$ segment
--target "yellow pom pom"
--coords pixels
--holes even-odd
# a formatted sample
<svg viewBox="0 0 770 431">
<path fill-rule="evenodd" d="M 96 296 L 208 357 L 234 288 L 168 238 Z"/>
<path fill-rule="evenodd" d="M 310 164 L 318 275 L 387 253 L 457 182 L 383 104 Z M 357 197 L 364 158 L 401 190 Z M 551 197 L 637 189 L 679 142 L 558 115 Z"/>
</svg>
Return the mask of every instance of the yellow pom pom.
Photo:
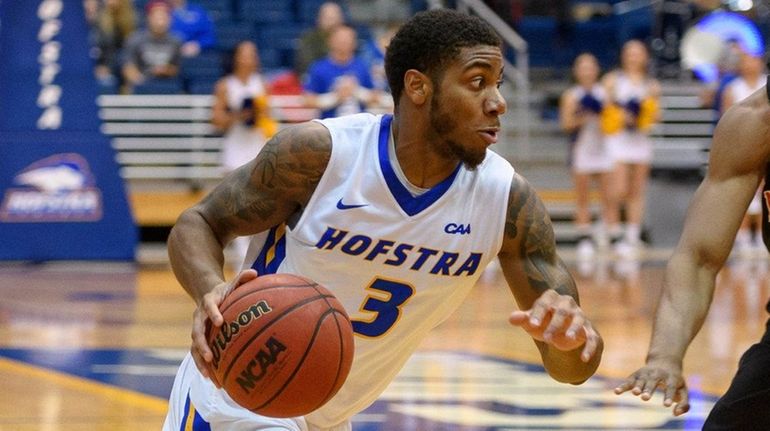
<svg viewBox="0 0 770 431">
<path fill-rule="evenodd" d="M 658 103 L 656 99 L 649 98 L 642 101 L 639 116 L 637 122 L 637 126 L 640 131 L 648 131 L 657 120 L 659 109 Z"/>
<path fill-rule="evenodd" d="M 255 127 L 261 130 L 266 139 L 270 139 L 278 130 L 278 124 L 270 115 L 270 110 L 266 96 L 261 96 L 256 99 L 256 103 L 258 115 L 258 119 L 255 125 Z"/>
<path fill-rule="evenodd" d="M 600 117 L 600 127 L 603 133 L 609 135 L 620 132 L 624 126 L 624 112 L 622 108 L 615 104 L 606 104 L 602 110 Z"/>
</svg>

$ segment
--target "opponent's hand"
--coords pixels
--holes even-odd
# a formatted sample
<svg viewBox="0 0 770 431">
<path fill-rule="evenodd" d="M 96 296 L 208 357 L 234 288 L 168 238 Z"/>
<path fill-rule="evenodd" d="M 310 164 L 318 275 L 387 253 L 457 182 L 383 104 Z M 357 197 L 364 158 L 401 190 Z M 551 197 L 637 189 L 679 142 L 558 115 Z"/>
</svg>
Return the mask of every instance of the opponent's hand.
<svg viewBox="0 0 770 431">
<path fill-rule="evenodd" d="M 217 387 L 220 387 L 219 383 L 212 379 L 208 371 L 208 365 L 213 359 L 213 354 L 208 345 L 206 337 L 206 326 L 208 320 L 216 328 L 220 327 L 224 322 L 219 306 L 230 291 L 247 282 L 257 278 L 257 273 L 253 270 L 245 270 L 240 273 L 230 282 L 222 283 L 216 286 L 202 297 L 193 314 L 192 337 L 192 342 L 191 353 L 197 367 L 204 376 L 209 378 L 214 382 Z"/>
<path fill-rule="evenodd" d="M 514 311 L 509 317 L 509 321 L 512 325 L 520 327 L 536 340 L 552 345 L 559 350 L 566 351 L 574 350 L 584 345 L 581 355 L 581 361 L 588 362 L 594 355 L 601 342 L 601 338 L 585 315 L 583 311 L 570 295 L 561 295 L 552 290 L 546 290 L 534 303 L 530 310 L 522 311 Z"/>
<path fill-rule="evenodd" d="M 683 414 L 690 410 L 688 389 L 682 375 L 681 362 L 673 361 L 652 361 L 632 374 L 621 384 L 615 388 L 614 392 L 618 395 L 628 391 L 645 401 L 649 400 L 658 388 L 664 393 L 663 406 L 668 407 L 673 406 L 673 415 L 678 416 Z"/>
</svg>

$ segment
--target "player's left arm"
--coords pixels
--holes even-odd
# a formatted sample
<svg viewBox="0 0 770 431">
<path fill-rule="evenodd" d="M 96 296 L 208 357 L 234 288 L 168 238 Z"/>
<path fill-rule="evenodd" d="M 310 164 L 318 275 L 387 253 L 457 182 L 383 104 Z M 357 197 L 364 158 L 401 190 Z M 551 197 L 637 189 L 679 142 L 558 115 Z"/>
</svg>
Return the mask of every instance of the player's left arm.
<svg viewBox="0 0 770 431">
<path fill-rule="evenodd" d="M 515 175 L 510 190 L 503 245 L 499 257 L 504 275 L 521 311 L 514 311 L 509 318 L 512 325 L 521 327 L 532 336 L 540 352 L 545 367 L 551 377 L 560 382 L 579 384 L 588 379 L 595 371 L 599 364 L 603 347 L 602 339 L 582 310 L 575 282 L 564 263 L 557 254 L 552 224 L 544 205 L 528 182 L 522 177 Z"/>
</svg>

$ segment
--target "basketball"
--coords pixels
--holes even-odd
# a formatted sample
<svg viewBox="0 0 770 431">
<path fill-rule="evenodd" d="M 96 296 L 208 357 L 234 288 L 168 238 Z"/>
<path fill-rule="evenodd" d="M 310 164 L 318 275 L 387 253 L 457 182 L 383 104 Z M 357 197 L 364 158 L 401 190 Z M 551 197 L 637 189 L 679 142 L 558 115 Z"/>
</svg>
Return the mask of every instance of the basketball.
<svg viewBox="0 0 770 431">
<path fill-rule="evenodd" d="M 209 373 L 235 402 L 253 412 L 268 417 L 291 417 L 305 415 L 319 408 L 334 396 L 346 379 L 352 363 L 354 345 L 352 327 L 344 308 L 329 290 L 310 280 L 290 273 L 261 276 L 234 289 L 224 300 L 220 307 L 224 320 L 222 327 L 214 331 L 210 325 L 207 329 L 208 344 L 214 354 Z"/>
</svg>

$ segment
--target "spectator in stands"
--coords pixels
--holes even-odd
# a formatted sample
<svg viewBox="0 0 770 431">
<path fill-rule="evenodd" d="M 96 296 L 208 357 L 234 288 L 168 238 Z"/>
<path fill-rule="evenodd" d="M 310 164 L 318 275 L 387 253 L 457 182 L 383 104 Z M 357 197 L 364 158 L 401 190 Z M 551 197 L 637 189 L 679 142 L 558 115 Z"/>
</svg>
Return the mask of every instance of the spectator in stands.
<svg viewBox="0 0 770 431">
<path fill-rule="evenodd" d="M 726 112 L 730 107 L 748 97 L 752 94 L 763 89 L 767 81 L 764 60 L 760 57 L 751 55 L 745 52 L 741 52 L 738 64 L 738 76 L 728 84 L 723 91 L 721 105 L 722 113 Z M 762 201 L 761 197 L 764 184 L 760 183 L 759 187 L 749 206 L 735 238 L 734 247 L 739 253 L 747 254 L 755 250 L 763 250 L 761 231 Z"/>
<path fill-rule="evenodd" d="M 90 36 L 96 64 L 95 69 L 95 75 L 102 85 L 117 85 L 118 81 L 116 77 L 120 75 L 120 56 L 125 43 L 136 28 L 136 14 L 132 0 L 107 0 L 102 3 L 97 0 L 86 0 L 85 4 L 87 13 L 87 18 L 91 27 Z"/>
<path fill-rule="evenodd" d="M 366 107 L 379 101 L 379 92 L 373 90 L 373 84 L 369 70 L 364 62 L 355 56 L 357 41 L 356 31 L 351 27 L 339 25 L 330 33 L 328 40 L 329 52 L 328 56 L 313 63 L 308 71 L 304 86 L 308 106 L 321 109 L 321 118 L 326 118 L 352 114 L 364 111 Z"/>
<path fill-rule="evenodd" d="M 375 37 L 367 41 L 361 52 L 361 59 L 368 65 L 374 88 L 378 90 L 388 92 L 389 89 L 385 72 L 384 62 L 385 52 L 390 41 L 399 28 L 399 24 L 391 24 L 375 29 Z"/>
<path fill-rule="evenodd" d="M 198 5 L 190 3 L 185 0 L 170 0 L 173 9 L 171 17 L 171 32 L 182 40 L 182 55 L 186 57 L 195 57 L 203 50 L 214 47 L 216 39 L 215 36 L 214 25 L 207 11 L 202 7 Z"/>
<path fill-rule="evenodd" d="M 741 56 L 743 51 L 738 40 L 734 39 L 727 40 L 721 51 L 716 65 L 718 73 L 717 80 L 707 85 L 701 93 L 701 103 L 704 108 L 711 108 L 714 112 L 714 124 L 715 126 L 723 111 L 722 107 L 723 95 L 724 90 L 728 84 L 738 76 L 738 69 Z"/>
<path fill-rule="evenodd" d="M 151 0 L 145 7 L 148 29 L 136 32 L 129 40 L 126 47 L 126 57 L 123 68 L 123 74 L 127 85 L 131 87 L 142 83 L 149 79 L 165 79 L 174 78 L 178 75 L 181 56 L 181 41 L 169 33 L 171 8 L 169 4 L 162 0 Z"/>
<path fill-rule="evenodd" d="M 298 76 L 302 78 L 309 68 L 312 63 L 323 58 L 328 54 L 327 39 L 332 29 L 344 23 L 344 16 L 341 7 L 336 2 L 326 2 L 321 5 L 318 12 L 316 22 L 316 27 L 306 30 L 300 37 L 299 45 L 295 57 L 295 71 Z"/>
<path fill-rule="evenodd" d="M 576 200 L 575 213 L 575 222 L 578 232 L 577 257 L 581 261 L 586 261 L 595 256 L 596 248 L 607 243 L 607 231 L 613 236 L 618 236 L 620 231 L 618 209 L 613 199 L 612 188 L 613 171 L 615 162 L 605 142 L 599 123 L 599 116 L 606 98 L 605 91 L 599 81 L 600 67 L 597 58 L 591 54 L 585 53 L 575 58 L 572 71 L 576 83 L 561 95 L 559 114 L 561 128 L 570 135 L 570 166 L 573 176 Z M 601 218 L 597 229 L 592 233 L 589 195 L 592 180 L 598 184 L 601 206 Z"/>
<path fill-rule="evenodd" d="M 221 166 L 226 174 L 256 157 L 267 141 L 277 130 L 277 125 L 270 115 L 265 82 L 260 73 L 258 50 L 256 45 L 250 41 L 243 41 L 237 44 L 227 68 L 227 74 L 216 83 L 211 121 L 215 127 L 224 133 L 221 154 Z M 233 269 L 237 271 L 246 255 L 249 242 L 249 237 L 239 237 L 232 242 L 234 255 Z"/>
<path fill-rule="evenodd" d="M 609 73 L 603 79 L 607 99 L 603 113 L 602 126 L 607 144 L 616 162 L 615 173 L 615 201 L 625 209 L 626 217 L 626 231 L 622 241 L 617 242 L 615 250 L 622 257 L 635 257 L 641 245 L 641 227 L 643 219 L 647 185 L 653 156 L 653 143 L 650 137 L 650 129 L 658 120 L 659 115 L 658 102 L 661 90 L 659 82 L 648 74 L 649 53 L 646 46 L 639 40 L 630 40 L 623 45 L 621 52 L 621 64 L 619 69 Z"/>
</svg>

